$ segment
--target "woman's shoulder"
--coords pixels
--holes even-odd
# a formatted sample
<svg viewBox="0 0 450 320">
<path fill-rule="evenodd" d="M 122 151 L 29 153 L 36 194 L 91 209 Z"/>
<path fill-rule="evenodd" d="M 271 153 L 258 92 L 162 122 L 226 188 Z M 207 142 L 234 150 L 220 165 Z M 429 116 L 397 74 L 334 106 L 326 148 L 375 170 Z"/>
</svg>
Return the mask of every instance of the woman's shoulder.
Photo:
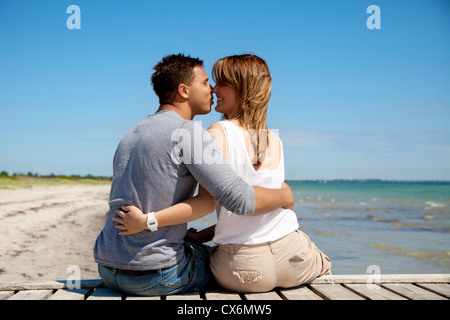
<svg viewBox="0 0 450 320">
<path fill-rule="evenodd" d="M 226 135 L 223 126 L 219 123 L 223 121 L 221 121 L 211 125 L 207 130 L 211 135 L 214 139 L 220 150 L 225 159 L 226 157 Z"/>
<path fill-rule="evenodd" d="M 214 136 L 214 134 L 224 134 L 225 132 L 222 124 L 220 124 L 224 121 L 219 121 L 209 126 L 208 131 L 209 132 Z"/>
<path fill-rule="evenodd" d="M 281 146 L 282 142 L 279 135 L 279 131 L 278 129 L 276 130 L 272 129 L 268 129 L 269 140 L 272 141 L 274 142 L 272 143 L 280 144 Z"/>
</svg>

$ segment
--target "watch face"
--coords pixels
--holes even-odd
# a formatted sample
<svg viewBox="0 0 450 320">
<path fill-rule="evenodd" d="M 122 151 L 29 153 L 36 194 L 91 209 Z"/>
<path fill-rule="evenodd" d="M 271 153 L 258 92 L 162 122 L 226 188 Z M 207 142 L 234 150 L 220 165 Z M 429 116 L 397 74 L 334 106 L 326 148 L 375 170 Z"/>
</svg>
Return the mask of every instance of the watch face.
<svg viewBox="0 0 450 320">
<path fill-rule="evenodd" d="M 148 230 L 149 228 L 152 232 L 153 231 L 157 230 L 157 223 L 156 219 L 152 218 L 154 219 L 149 219 L 147 220 L 147 224 Z"/>
</svg>

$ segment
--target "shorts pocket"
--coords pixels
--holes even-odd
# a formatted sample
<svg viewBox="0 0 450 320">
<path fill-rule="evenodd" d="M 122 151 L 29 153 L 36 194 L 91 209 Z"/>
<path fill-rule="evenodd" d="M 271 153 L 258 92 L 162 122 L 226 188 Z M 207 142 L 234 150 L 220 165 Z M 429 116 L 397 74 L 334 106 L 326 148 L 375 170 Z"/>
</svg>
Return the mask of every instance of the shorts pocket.
<svg viewBox="0 0 450 320">
<path fill-rule="evenodd" d="M 234 278 L 238 280 L 241 283 L 247 284 L 256 282 L 262 279 L 262 272 L 258 271 L 233 271 L 232 273 Z"/>
<path fill-rule="evenodd" d="M 290 263 L 296 265 L 304 265 L 309 263 L 314 257 L 314 251 L 308 246 L 304 246 L 306 247 L 301 247 L 289 260 Z"/>
</svg>

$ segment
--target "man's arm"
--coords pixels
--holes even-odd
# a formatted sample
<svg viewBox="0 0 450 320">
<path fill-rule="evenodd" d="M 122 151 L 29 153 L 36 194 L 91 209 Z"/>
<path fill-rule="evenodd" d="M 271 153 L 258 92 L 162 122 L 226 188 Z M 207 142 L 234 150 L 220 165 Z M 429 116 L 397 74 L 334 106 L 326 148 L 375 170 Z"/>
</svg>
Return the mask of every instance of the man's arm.
<svg viewBox="0 0 450 320">
<path fill-rule="evenodd" d="M 294 196 L 289 186 L 284 182 L 281 189 L 269 189 L 261 187 L 253 187 L 255 192 L 255 212 L 251 215 L 262 215 L 273 211 L 281 207 L 293 209 L 294 205 Z M 225 133 L 222 126 L 218 123 L 215 123 L 208 128 L 208 131 L 214 139 L 225 161 L 226 161 L 227 149 L 227 143 Z"/>
<path fill-rule="evenodd" d="M 250 186 L 240 177 L 236 173 L 226 162 L 223 155 L 226 155 L 226 139 L 225 134 L 221 125 L 217 123 L 211 126 L 207 132 L 203 130 L 204 137 L 201 145 L 198 139 L 192 139 L 189 144 L 183 146 L 195 152 L 187 153 L 192 157 L 188 159 L 184 159 L 185 164 L 196 179 L 214 198 L 218 202 L 227 209 L 237 214 L 248 215 L 256 214 L 257 215 L 268 213 L 280 207 L 293 208 L 294 202 L 294 198 L 292 192 L 287 184 L 284 184 L 282 189 L 270 189 Z M 198 153 L 203 154 L 202 163 L 195 163 L 195 159 L 198 159 Z M 211 157 L 205 160 L 205 156 Z M 193 157 L 197 153 L 197 158 Z"/>
<path fill-rule="evenodd" d="M 265 214 L 273 211 L 281 207 L 292 210 L 294 207 L 294 197 L 290 187 L 284 182 L 281 189 L 270 189 L 259 187 L 254 187 L 255 193 L 255 211 L 252 216 L 255 216 Z"/>
</svg>

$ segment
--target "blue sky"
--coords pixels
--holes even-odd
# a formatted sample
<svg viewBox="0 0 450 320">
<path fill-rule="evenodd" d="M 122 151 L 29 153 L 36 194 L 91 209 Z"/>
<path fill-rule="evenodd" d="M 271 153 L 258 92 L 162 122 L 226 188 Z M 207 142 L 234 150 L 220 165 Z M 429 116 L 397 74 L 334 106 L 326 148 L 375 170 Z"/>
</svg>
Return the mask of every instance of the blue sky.
<svg viewBox="0 0 450 320">
<path fill-rule="evenodd" d="M 334 1 L 319 0 L 273 1 L 162 1 L 0 0 L 0 171 L 48 174 L 112 175 L 112 160 L 115 149 L 123 134 L 138 121 L 157 110 L 158 102 L 150 83 L 153 65 L 167 54 L 180 52 L 204 59 L 207 74 L 216 60 L 230 54 L 254 53 L 267 60 L 273 77 L 272 97 L 269 104 L 268 119 L 269 128 L 278 129 L 284 144 L 286 179 L 361 179 L 368 178 L 422 180 L 450 180 L 450 0 L 356 0 Z M 81 13 L 81 29 L 67 29 L 66 21 L 72 15 L 65 11 L 72 4 L 79 6 Z M 365 23 L 372 14 L 365 11 L 371 4 L 380 7 L 381 29 L 369 29 Z M 221 117 L 213 111 L 209 115 L 196 117 L 206 128 Z"/>
</svg>

